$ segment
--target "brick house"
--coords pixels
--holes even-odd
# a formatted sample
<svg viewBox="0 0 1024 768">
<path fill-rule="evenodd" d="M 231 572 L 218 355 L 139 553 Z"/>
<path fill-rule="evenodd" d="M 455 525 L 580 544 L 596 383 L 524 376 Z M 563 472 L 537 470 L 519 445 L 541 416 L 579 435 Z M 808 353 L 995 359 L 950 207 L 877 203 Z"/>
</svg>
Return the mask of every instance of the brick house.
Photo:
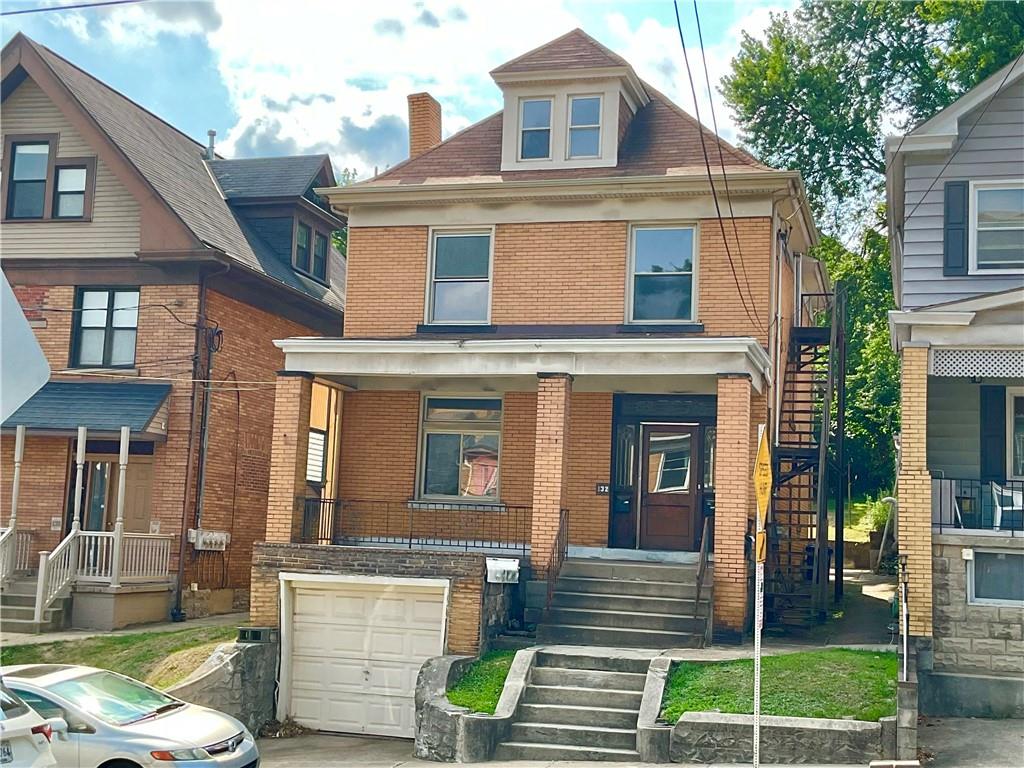
<svg viewBox="0 0 1024 768">
<path fill-rule="evenodd" d="M 336 184 L 327 156 L 227 160 L 195 141 L 53 52 L 18 33 L 3 49 L 2 266 L 50 364 L 52 380 L 3 425 L 2 456 L 3 541 L 4 629 L 58 626 L 70 617 L 75 625 L 108 627 L 166 618 L 172 607 L 194 615 L 247 606 L 252 542 L 265 537 L 275 373 L 285 361 L 273 338 L 338 334 L 342 327 L 345 259 L 331 247 L 330 234 L 345 224 L 312 189 Z M 42 601 L 14 601 L 15 593 L 37 589 L 12 570 L 35 571 L 41 551 L 50 553 Z M 11 508 L 16 452 L 20 474 L 17 514 Z M 16 365 L 16 350 L 5 349 L 3 364 Z M 9 545 L 17 550 L 17 564 L 7 554 Z M 201 530 L 195 543 L 184 532 Z M 181 602 L 175 583 L 187 588 Z M 15 435 L 24 426 L 23 446 Z"/>
<path fill-rule="evenodd" d="M 896 310 L 889 313 L 892 342 L 901 359 L 901 425 L 898 482 L 900 553 L 907 559 L 909 634 L 918 648 L 917 665 L 921 712 L 928 715 L 970 717 L 1024 717 L 1024 329 L 1024 64 L 1019 57 L 904 136 L 887 137 L 887 197 Z"/>
<path fill-rule="evenodd" d="M 267 539 L 253 550 L 252 621 L 283 627 L 281 710 L 316 728 L 410 735 L 412 686 L 421 659 L 442 652 L 477 653 L 509 615 L 547 641 L 652 647 L 703 641 L 711 627 L 720 639 L 739 639 L 749 626 L 754 453 L 762 424 L 781 443 L 784 375 L 799 328 L 817 345 L 823 329 L 807 327 L 810 306 L 828 290 L 823 268 L 805 254 L 817 236 L 798 173 L 769 169 L 717 137 L 640 79 L 627 62 L 578 29 L 490 72 L 504 96 L 504 110 L 442 141 L 440 104 L 426 93 L 409 96 L 410 159 L 363 183 L 320 191 L 350 223 L 345 336 L 278 341 L 287 358 L 277 385 Z M 310 495 L 305 480 L 309 456 L 329 455 L 337 481 Z M 517 561 L 520 589 L 494 582 L 495 557 Z M 713 591 L 705 567 L 713 548 Z M 604 587 L 605 594 L 585 594 L 584 585 Z M 801 450 L 817 450 L 808 432 Z M 793 504 L 793 521 L 808 511 Z"/>
</svg>

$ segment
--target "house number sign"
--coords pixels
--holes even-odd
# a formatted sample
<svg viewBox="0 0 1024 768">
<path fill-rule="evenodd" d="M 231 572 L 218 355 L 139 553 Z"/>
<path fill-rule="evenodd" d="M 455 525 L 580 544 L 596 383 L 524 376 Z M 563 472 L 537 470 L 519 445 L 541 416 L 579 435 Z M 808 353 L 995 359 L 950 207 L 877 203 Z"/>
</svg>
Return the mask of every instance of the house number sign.
<svg viewBox="0 0 1024 768">
<path fill-rule="evenodd" d="M 602 495 L 607 496 L 610 492 L 610 483 L 597 483 L 595 489 L 596 495 Z"/>
</svg>

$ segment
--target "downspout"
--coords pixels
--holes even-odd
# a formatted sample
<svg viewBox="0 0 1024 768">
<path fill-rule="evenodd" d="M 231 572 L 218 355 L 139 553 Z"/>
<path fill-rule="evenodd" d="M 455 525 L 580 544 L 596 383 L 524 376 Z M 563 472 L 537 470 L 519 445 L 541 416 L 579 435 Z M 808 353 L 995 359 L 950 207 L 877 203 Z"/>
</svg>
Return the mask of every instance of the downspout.
<svg viewBox="0 0 1024 768">
<path fill-rule="evenodd" d="M 171 612 L 171 621 L 180 622 L 185 620 L 185 614 L 182 608 L 182 599 L 185 555 L 188 543 L 188 521 L 189 500 L 193 477 L 193 468 L 196 462 L 195 418 L 196 414 L 198 393 L 197 381 L 199 377 L 201 361 L 201 347 L 206 343 L 206 302 L 207 280 L 211 277 L 211 273 L 205 273 L 200 277 L 196 327 L 195 331 L 192 376 L 192 391 L 190 400 L 189 433 L 185 483 L 183 499 L 179 545 L 177 577 L 174 605 Z M 221 275 L 230 271 L 230 264 L 225 262 L 223 271 L 212 274 Z M 204 412 L 207 412 L 209 396 L 207 381 L 207 397 L 204 403 Z M 205 435 L 201 430 L 200 439 L 205 442 Z M 204 378 L 209 380 L 209 371 Z"/>
<path fill-rule="evenodd" d="M 780 199 L 774 197 L 772 204 L 771 224 L 772 232 L 772 265 L 774 270 L 773 293 L 773 308 L 774 340 L 772 352 L 773 358 L 773 398 L 774 402 L 772 417 L 773 424 L 772 445 L 778 445 L 781 421 L 780 416 L 784 370 L 782 366 L 781 343 L 781 297 L 782 263 L 785 253 L 779 242 L 780 236 L 777 226 L 777 209 Z"/>
</svg>

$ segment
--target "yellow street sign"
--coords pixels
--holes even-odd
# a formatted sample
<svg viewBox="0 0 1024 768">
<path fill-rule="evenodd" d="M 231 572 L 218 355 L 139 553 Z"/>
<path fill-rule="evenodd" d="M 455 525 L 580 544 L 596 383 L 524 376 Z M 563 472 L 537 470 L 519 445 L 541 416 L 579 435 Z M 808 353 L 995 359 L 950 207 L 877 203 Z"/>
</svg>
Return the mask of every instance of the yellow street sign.
<svg viewBox="0 0 1024 768">
<path fill-rule="evenodd" d="M 770 451 L 766 426 L 761 426 L 759 443 L 755 461 L 753 477 L 758 515 L 761 527 L 765 525 L 772 489 L 773 477 Z"/>
<path fill-rule="evenodd" d="M 767 536 L 765 531 L 761 530 L 756 533 L 755 545 L 756 563 L 766 563 L 767 547 Z"/>
</svg>

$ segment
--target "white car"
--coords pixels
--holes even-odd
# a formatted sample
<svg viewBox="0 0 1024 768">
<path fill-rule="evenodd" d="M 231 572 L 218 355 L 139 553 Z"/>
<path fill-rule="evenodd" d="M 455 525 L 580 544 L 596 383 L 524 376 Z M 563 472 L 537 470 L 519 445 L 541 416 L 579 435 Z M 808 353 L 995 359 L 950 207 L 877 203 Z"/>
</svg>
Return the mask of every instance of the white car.
<svg viewBox="0 0 1024 768">
<path fill-rule="evenodd" d="M 52 744 L 53 754 L 61 768 L 98 768 L 112 763 L 121 768 L 259 768 L 259 753 L 253 736 L 241 722 L 223 713 L 179 700 L 143 683 L 110 671 L 82 666 L 46 664 L 4 667 L 0 671 L 7 686 L 43 717 L 62 718 L 66 726 L 55 733 Z"/>
<path fill-rule="evenodd" d="M 46 721 L 0 681 L 0 768 L 47 768 L 58 764 L 51 749 L 50 740 L 53 730 L 66 727 L 63 721 Z"/>
</svg>

